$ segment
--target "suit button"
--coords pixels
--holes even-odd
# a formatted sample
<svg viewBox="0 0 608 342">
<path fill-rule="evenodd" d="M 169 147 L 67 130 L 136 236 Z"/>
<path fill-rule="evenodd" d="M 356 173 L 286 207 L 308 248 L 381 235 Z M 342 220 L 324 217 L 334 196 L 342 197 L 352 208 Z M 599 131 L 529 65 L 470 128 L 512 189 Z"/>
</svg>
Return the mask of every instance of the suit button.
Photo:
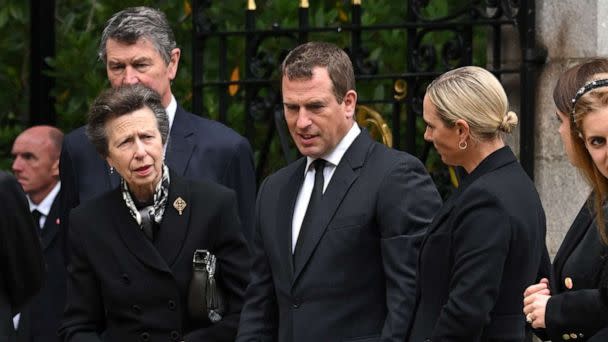
<svg viewBox="0 0 608 342">
<path fill-rule="evenodd" d="M 578 336 L 578 337 L 582 339 L 586 336 L 582 333 L 579 333 Z"/>
<path fill-rule="evenodd" d="M 142 332 L 144 333 L 140 334 L 140 341 L 145 342 L 149 341 L 150 339 L 150 334 L 147 332 Z"/>
<path fill-rule="evenodd" d="M 569 290 L 573 288 L 573 281 L 571 277 L 566 277 L 564 280 L 564 284 L 567 289 Z"/>
<path fill-rule="evenodd" d="M 125 285 L 130 285 L 130 280 L 127 274 L 123 274 L 121 275 L 122 281 Z"/>
<path fill-rule="evenodd" d="M 179 339 L 180 335 L 177 331 L 171 331 L 170 336 L 172 340 L 177 341 Z"/>
<path fill-rule="evenodd" d="M 174 311 L 176 307 L 176 305 L 175 301 L 171 300 L 169 300 L 168 303 L 168 308 L 172 311 Z"/>
<path fill-rule="evenodd" d="M 562 339 L 568 341 L 566 340 L 570 340 L 570 335 L 568 334 L 563 334 L 562 337 Z"/>
<path fill-rule="evenodd" d="M 578 335 L 574 333 L 571 333 L 570 336 L 572 339 L 577 339 L 578 337 Z"/>
<path fill-rule="evenodd" d="M 142 310 L 140 306 L 136 305 L 133 305 L 132 307 L 132 311 L 136 314 L 141 314 Z"/>
<path fill-rule="evenodd" d="M 299 308 L 299 304 L 297 303 L 293 303 L 292 306 L 293 309 L 298 309 Z"/>
</svg>

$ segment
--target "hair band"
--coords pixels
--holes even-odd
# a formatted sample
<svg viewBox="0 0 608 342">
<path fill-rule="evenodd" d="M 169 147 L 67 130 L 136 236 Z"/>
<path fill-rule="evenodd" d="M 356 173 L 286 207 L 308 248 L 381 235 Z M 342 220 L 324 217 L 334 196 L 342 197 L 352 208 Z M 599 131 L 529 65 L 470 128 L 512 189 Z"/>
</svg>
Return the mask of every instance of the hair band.
<svg viewBox="0 0 608 342">
<path fill-rule="evenodd" d="M 576 102 L 585 94 L 590 91 L 600 87 L 604 87 L 608 86 L 608 79 L 600 79 L 598 80 L 590 81 L 580 88 L 579 89 L 575 94 L 571 101 L 572 103 L 572 108 L 571 112 L 573 118 L 574 115 L 575 107 Z"/>
</svg>

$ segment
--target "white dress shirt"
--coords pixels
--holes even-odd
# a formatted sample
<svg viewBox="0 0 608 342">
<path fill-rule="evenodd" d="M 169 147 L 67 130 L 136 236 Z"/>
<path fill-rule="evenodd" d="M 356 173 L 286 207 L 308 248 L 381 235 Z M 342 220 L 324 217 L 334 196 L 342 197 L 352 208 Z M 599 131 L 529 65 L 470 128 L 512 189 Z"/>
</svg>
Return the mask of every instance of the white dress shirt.
<svg viewBox="0 0 608 342">
<path fill-rule="evenodd" d="M 29 196 L 26 196 L 29 204 L 30 212 L 34 210 L 38 210 L 41 214 L 39 224 L 42 230 L 43 229 L 46 219 L 50 212 L 53 203 L 59 191 L 61 186 L 61 182 L 57 182 L 57 183 L 49 193 L 39 204 L 35 204 L 30 200 Z"/>
<path fill-rule="evenodd" d="M 311 165 L 315 159 L 307 157 L 307 163 L 305 169 L 305 174 L 304 181 L 296 200 L 292 222 L 292 253 L 294 252 L 297 240 L 301 227 L 310 199 L 314 185 L 315 169 Z M 353 124 L 351 128 L 347 133 L 331 152 L 321 158 L 326 160 L 326 164 L 323 171 L 324 179 L 323 193 L 324 193 L 336 169 L 345 153 L 361 131 L 357 124 Z"/>
<path fill-rule="evenodd" d="M 40 228 L 43 229 L 47 218 L 50 212 L 53 203 L 56 197 L 60 190 L 61 182 L 57 182 L 57 183 L 45 198 L 38 204 L 33 203 L 30 198 L 26 195 L 29 205 L 30 212 L 37 210 L 41 213 L 39 221 Z M 16 331 L 19 325 L 20 313 L 17 313 L 13 318 L 14 327 Z"/>
<path fill-rule="evenodd" d="M 164 147 L 164 153 L 166 156 L 166 149 L 169 143 L 170 135 L 170 133 L 174 119 L 176 114 L 177 104 L 175 97 L 171 94 L 171 100 L 167 108 L 165 108 L 167 116 L 168 116 L 169 130 L 169 134 L 167 135 L 167 139 L 165 144 Z"/>
</svg>

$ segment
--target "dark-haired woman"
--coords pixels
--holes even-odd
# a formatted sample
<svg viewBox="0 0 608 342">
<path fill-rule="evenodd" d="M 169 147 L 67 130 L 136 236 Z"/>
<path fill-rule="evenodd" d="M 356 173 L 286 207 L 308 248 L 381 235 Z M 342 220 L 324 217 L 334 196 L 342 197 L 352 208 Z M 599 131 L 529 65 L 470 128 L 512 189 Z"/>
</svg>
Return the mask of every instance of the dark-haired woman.
<svg viewBox="0 0 608 342">
<path fill-rule="evenodd" d="M 555 341 L 570 340 L 585 341 L 589 340 L 606 341 L 595 334 L 599 330 L 608 326 L 608 307 L 602 302 L 599 287 L 607 252 L 605 245 L 601 240 L 601 232 L 605 232 L 605 213 L 602 205 L 605 201 L 608 170 L 594 154 L 602 151 L 598 132 L 602 133 L 601 126 L 589 120 L 599 118 L 600 125 L 604 119 L 608 124 L 608 115 L 604 118 L 599 116 L 603 110 L 608 110 L 608 103 L 603 103 L 602 98 L 608 99 L 608 86 L 596 87 L 590 83 L 587 87 L 583 87 L 587 81 L 600 78 L 603 73 L 608 73 L 608 59 L 597 59 L 572 67 L 561 75 L 555 87 L 553 95 L 556 108 L 556 117 L 560 125 L 558 130 L 566 153 L 572 165 L 580 169 L 595 192 L 583 206 L 568 231 L 554 259 L 551 280 L 542 279 L 540 283 L 528 287 L 524 294 L 524 315 L 541 339 Z"/>
</svg>

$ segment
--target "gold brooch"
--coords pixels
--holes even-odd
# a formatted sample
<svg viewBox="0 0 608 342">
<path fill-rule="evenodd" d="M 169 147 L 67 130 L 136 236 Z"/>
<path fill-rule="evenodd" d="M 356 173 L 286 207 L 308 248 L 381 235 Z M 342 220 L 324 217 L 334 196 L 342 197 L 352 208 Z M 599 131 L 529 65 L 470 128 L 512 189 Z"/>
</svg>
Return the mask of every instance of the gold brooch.
<svg viewBox="0 0 608 342">
<path fill-rule="evenodd" d="M 174 207 L 178 212 L 181 217 L 182 214 L 184 209 L 186 208 L 187 204 L 181 197 L 179 197 L 174 201 L 173 205 Z"/>
</svg>

